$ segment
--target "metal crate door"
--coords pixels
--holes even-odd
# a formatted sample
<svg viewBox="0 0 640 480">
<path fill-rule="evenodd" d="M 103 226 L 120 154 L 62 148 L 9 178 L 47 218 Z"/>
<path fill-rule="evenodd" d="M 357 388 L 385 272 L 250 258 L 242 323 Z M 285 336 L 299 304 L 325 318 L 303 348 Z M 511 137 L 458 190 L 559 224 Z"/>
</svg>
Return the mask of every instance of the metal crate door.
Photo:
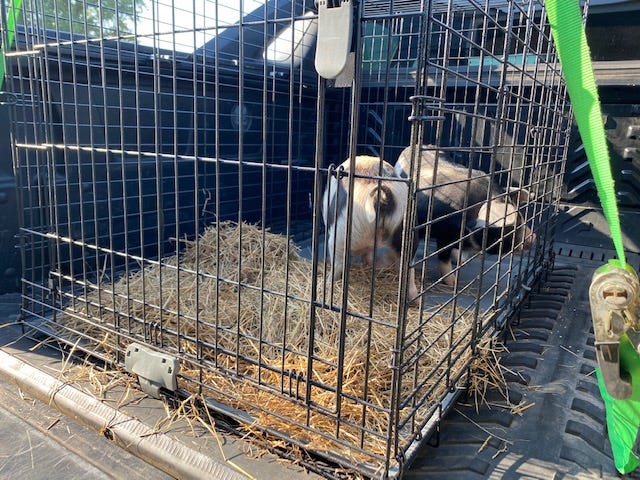
<svg viewBox="0 0 640 480">
<path fill-rule="evenodd" d="M 415 230 L 424 240 L 414 261 L 420 266 L 425 287 L 423 310 L 414 326 L 408 320 L 401 340 L 397 413 L 398 452 L 401 459 L 416 454 L 411 441 L 429 435 L 463 388 L 478 384 L 474 367 L 488 361 L 480 354 L 493 334 L 506 326 L 552 260 L 552 246 L 571 118 L 560 69 L 552 43 L 544 9 L 536 2 L 489 2 L 487 9 L 463 2 L 430 2 L 428 25 L 423 31 L 417 51 L 427 55 L 415 55 L 415 89 L 408 118 L 411 125 L 410 148 L 404 151 L 406 172 L 414 181 Z M 423 365 L 435 356 L 438 367 L 425 371 Z"/>
</svg>

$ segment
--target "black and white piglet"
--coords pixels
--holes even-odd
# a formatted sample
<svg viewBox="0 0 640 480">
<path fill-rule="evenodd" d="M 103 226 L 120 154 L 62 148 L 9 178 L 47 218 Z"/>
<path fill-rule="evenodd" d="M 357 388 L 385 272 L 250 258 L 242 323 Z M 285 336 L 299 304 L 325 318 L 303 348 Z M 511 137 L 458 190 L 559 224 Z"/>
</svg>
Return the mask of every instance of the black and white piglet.
<svg viewBox="0 0 640 480">
<path fill-rule="evenodd" d="M 484 171 L 472 170 L 454 163 L 444 152 L 438 152 L 437 161 L 433 146 L 424 146 L 419 149 L 419 157 L 416 161 L 415 171 L 420 161 L 420 177 L 417 183 L 420 190 L 418 195 L 416 209 L 417 213 L 416 226 L 424 225 L 428 221 L 429 203 L 433 197 L 431 236 L 437 243 L 440 274 L 444 277 L 444 282 L 450 285 L 454 285 L 455 279 L 451 274 L 453 250 L 458 247 L 465 208 L 466 212 L 465 236 L 461 248 L 474 251 L 481 250 L 483 235 L 487 235 L 487 253 L 498 253 L 501 245 L 504 251 L 521 251 L 530 247 L 536 241 L 536 236 L 528 227 L 518 208 L 520 203 L 529 198 L 529 192 L 520 188 L 512 188 L 507 191 L 495 183 L 491 184 L 491 179 Z M 397 175 L 404 178 L 408 177 L 411 158 L 411 148 L 407 147 L 400 155 L 394 169 Z M 490 187 L 492 192 L 492 202 L 486 201 Z"/>
<path fill-rule="evenodd" d="M 353 188 L 353 202 L 351 222 L 350 254 L 361 257 L 366 263 L 380 265 L 373 247 L 387 248 L 395 261 L 399 260 L 402 244 L 403 223 L 406 210 L 408 189 L 406 183 L 397 180 L 392 165 L 380 158 L 368 156 L 356 156 L 355 161 L 355 174 Z M 344 268 L 343 262 L 346 243 L 348 192 L 348 176 L 338 179 L 335 174 L 329 178 L 323 197 L 323 219 L 327 229 L 328 257 L 332 263 L 332 279 L 339 279 Z M 409 298 L 414 300 L 417 296 L 414 268 L 409 272 Z M 350 173 L 350 161 L 346 160 L 339 167 Z M 396 178 L 395 181 L 385 180 L 379 177 Z"/>
</svg>

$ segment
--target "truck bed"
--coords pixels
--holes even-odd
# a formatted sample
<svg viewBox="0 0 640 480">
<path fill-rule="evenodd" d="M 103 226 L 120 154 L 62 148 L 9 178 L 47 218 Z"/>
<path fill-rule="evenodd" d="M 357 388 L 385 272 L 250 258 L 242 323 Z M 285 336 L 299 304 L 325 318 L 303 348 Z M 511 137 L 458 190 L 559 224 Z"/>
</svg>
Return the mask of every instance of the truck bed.
<svg viewBox="0 0 640 480">
<path fill-rule="evenodd" d="M 595 378 L 596 363 L 588 298 L 588 290 L 592 272 L 612 255 L 605 249 L 589 249 L 558 243 L 553 269 L 547 273 L 502 336 L 507 350 L 500 358 L 508 397 L 496 390 L 488 391 L 481 403 L 472 397 L 462 398 L 442 423 L 406 473 L 405 478 L 471 478 L 617 478 L 606 433 L 604 409 Z M 91 412 L 79 411 L 75 420 L 62 415 L 49 405 L 22 392 L 20 385 L 10 384 L 7 378 L 0 378 L 3 388 L 0 397 L 0 435 L 5 461 L 1 472 L 13 478 L 61 478 L 88 476 L 95 478 L 170 478 L 166 474 L 109 440 L 108 429 L 96 432 L 80 425 Z M 102 403 L 111 406 L 169 436 L 172 442 L 204 455 L 210 462 L 189 466 L 204 476 L 207 468 L 217 468 L 230 478 L 251 476 L 255 478 L 315 478 L 345 474 L 331 466 L 299 457 L 289 462 L 263 450 L 259 445 L 230 433 L 234 426 L 218 418 L 215 435 L 197 422 L 180 419 L 167 421 L 164 403 L 134 391 L 125 382 L 106 391 Z M 0 318 L 5 327 L 0 330 L 1 351 L 87 392 L 92 391 L 85 378 L 75 378 L 69 373 L 67 357 L 52 345 L 40 344 L 16 324 L 19 295 L 4 295 L 0 302 Z M 627 261 L 637 270 L 640 266 L 640 256 L 632 253 Z"/>
</svg>

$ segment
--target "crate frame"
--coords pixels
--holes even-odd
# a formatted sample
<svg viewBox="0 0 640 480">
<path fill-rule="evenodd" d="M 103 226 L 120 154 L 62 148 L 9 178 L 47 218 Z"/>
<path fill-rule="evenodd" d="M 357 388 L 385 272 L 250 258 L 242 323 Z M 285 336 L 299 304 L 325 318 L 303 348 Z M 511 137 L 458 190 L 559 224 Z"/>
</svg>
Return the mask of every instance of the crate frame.
<svg viewBox="0 0 640 480">
<path fill-rule="evenodd" d="M 197 233 L 215 216 L 201 214 L 210 202 L 215 204 L 217 218 L 225 218 L 220 214 L 224 191 L 221 178 L 226 167 L 238 169 L 227 176 L 238 178 L 238 201 L 231 200 L 228 216 L 245 219 L 243 188 L 254 185 L 249 181 L 246 185 L 243 170 L 259 169 L 256 185 L 261 187 L 261 212 L 252 213 L 262 225 L 267 225 L 271 210 L 276 211 L 279 207 L 267 205 L 266 198 L 278 191 L 278 178 L 286 177 L 287 189 L 281 202 L 286 206 L 283 231 L 287 237 L 295 237 L 294 206 L 298 184 L 307 193 L 312 192 L 312 242 L 310 246 L 314 279 L 321 263 L 321 233 L 323 229 L 319 213 L 323 186 L 331 172 L 323 153 L 329 149 L 336 158 L 353 157 L 358 151 L 367 150 L 385 157 L 398 151 L 399 145 L 388 137 L 390 129 L 389 111 L 400 105 L 390 118 L 397 118 L 409 108 L 410 114 L 402 132 L 412 146 L 430 143 L 440 150 L 455 153 L 457 161 L 466 156 L 468 167 L 484 167 L 492 178 L 505 177 L 510 184 L 515 171 L 520 180 L 527 176 L 525 170 L 534 168 L 530 160 L 537 162 L 538 172 L 547 171 L 543 178 L 524 182 L 541 190 L 530 207 L 534 210 L 527 214 L 527 220 L 536 220 L 540 245 L 516 259 L 513 252 L 505 254 L 507 265 L 505 274 L 501 260 L 493 261 L 480 254 L 473 257 L 480 265 L 480 284 L 474 303 L 463 308 L 473 313 L 472 328 L 458 342 L 465 342 L 465 349 L 475 353 L 479 340 L 497 334 L 518 311 L 527 294 L 553 262 L 552 246 L 556 212 L 564 171 L 563 159 L 566 155 L 571 114 L 566 98 L 560 70 L 552 45 L 541 3 L 534 0 L 508 0 L 492 3 L 496 17 L 490 12 L 481 12 L 473 2 L 429 2 L 426 10 L 417 13 L 411 2 L 401 3 L 393 10 L 393 2 L 362 2 L 356 24 L 356 67 L 350 95 L 331 86 L 331 81 L 317 80 L 317 102 L 311 102 L 312 96 L 303 94 L 306 76 L 311 75 L 308 67 L 295 65 L 295 54 L 291 54 L 287 66 L 264 63 L 256 75 L 252 71 L 253 63 L 240 60 L 234 68 L 233 62 L 220 53 L 221 43 L 217 41 L 201 49 L 188 60 L 180 59 L 176 47 L 169 56 L 159 47 L 143 47 L 135 43 L 133 47 L 120 42 L 124 37 L 118 32 L 116 40 L 102 39 L 95 44 L 82 37 L 44 30 L 38 16 L 43 3 L 33 0 L 24 12 L 31 17 L 32 27 L 19 29 L 16 36 L 18 43 L 9 58 L 9 84 L 18 101 L 12 110 L 14 169 L 20 188 L 19 198 L 23 213 L 21 221 L 21 250 L 25 273 L 23 277 L 23 319 L 29 326 L 109 362 L 123 363 L 124 341 L 142 340 L 160 350 L 166 350 L 163 335 L 178 337 L 177 356 L 201 369 L 212 367 L 200 357 L 190 358 L 180 347 L 181 333 L 168 331 L 163 325 L 162 313 L 182 315 L 178 312 L 165 312 L 161 307 L 158 325 L 143 323 L 143 335 L 128 334 L 117 325 L 107 327 L 101 323 L 102 313 L 92 319 L 85 316 L 75 303 L 89 305 L 87 290 L 95 289 L 111 297 L 114 317 L 120 313 L 115 310 L 115 287 L 102 289 L 99 277 L 106 272 L 99 265 L 101 255 L 110 266 L 107 276 L 112 285 L 120 277 L 127 277 L 135 271 L 134 263 L 146 266 L 159 265 L 171 269 L 166 263 L 167 254 L 182 252 L 180 247 L 166 247 L 169 229 L 180 239 L 185 229 Z M 426 416 L 416 419 L 417 409 L 403 419 L 400 412 L 409 404 L 424 403 L 428 394 L 418 394 L 424 383 L 414 380 L 412 396 L 404 397 L 401 392 L 406 380 L 403 373 L 416 365 L 404 356 L 413 340 L 406 336 L 406 297 L 412 241 L 415 225 L 414 208 L 417 191 L 415 183 L 407 179 L 409 192 L 402 252 L 402 265 L 398 287 L 398 309 L 391 366 L 393 377 L 388 406 L 382 409 L 388 414 L 388 429 L 386 433 L 386 451 L 384 455 L 375 455 L 364 448 L 364 436 L 373 433 L 362 427 L 360 446 L 340 440 L 337 434 L 332 439 L 344 446 L 371 456 L 372 463 L 360 463 L 342 455 L 335 455 L 328 451 L 318 452 L 321 456 L 369 476 L 392 477 L 400 476 L 418 453 L 420 445 L 429 439 L 436 430 L 440 420 L 453 405 L 469 381 L 470 365 L 466 365 L 456 375 L 444 375 L 445 389 Z M 116 107 L 120 126 L 116 133 L 105 127 L 112 119 L 105 101 L 111 88 L 105 78 L 108 55 L 115 55 L 117 83 L 121 88 L 127 75 L 132 76 L 137 83 L 143 74 L 154 78 L 155 91 L 149 98 L 155 118 L 166 112 L 173 116 L 172 127 L 154 126 L 155 141 L 150 150 L 140 140 L 143 123 L 138 95 L 142 92 L 137 84 L 128 91 L 136 95 L 137 146 L 146 148 L 130 149 L 126 140 L 124 92 L 120 91 Z M 288 114 L 278 117 L 279 126 L 286 125 L 288 137 L 283 148 L 277 140 L 277 129 L 268 132 L 265 124 L 261 124 L 262 148 L 266 145 L 279 152 L 279 160 L 267 162 L 265 149 L 250 150 L 254 144 L 245 142 L 244 130 L 251 131 L 251 125 L 243 122 L 258 121 L 245 109 L 245 89 L 254 82 L 263 73 L 262 86 L 272 84 L 272 91 L 265 88 L 257 102 L 263 112 L 277 112 L 279 105 L 275 99 L 270 105 L 267 96 L 280 97 L 288 101 Z M 129 157 L 135 158 L 137 193 L 132 195 L 140 204 L 138 209 L 140 245 L 131 248 L 129 244 L 126 213 L 123 232 L 107 231 L 108 239 L 121 235 L 123 247 L 101 246 L 97 240 L 105 236 L 98 231 L 100 218 L 107 217 L 109 230 L 114 223 L 112 198 L 121 197 L 124 205 L 128 199 L 127 169 L 125 165 Z M 77 203 L 82 211 L 84 202 L 81 165 L 87 154 L 94 174 L 96 167 L 104 163 L 106 174 L 105 190 L 99 191 L 95 177 L 89 182 L 92 195 L 103 193 L 108 200 L 105 205 L 106 213 L 98 212 L 97 200 L 93 200 L 93 216 L 95 245 L 84 229 L 85 219 L 77 222 L 81 232 L 77 236 L 71 227 L 74 202 L 64 201 L 63 196 L 76 188 L 70 180 L 69 172 L 77 177 Z M 168 222 L 162 232 L 159 226 L 149 229 L 155 236 L 155 244 L 148 252 L 143 216 L 142 198 L 144 172 L 155 170 L 155 198 L 157 211 L 167 210 L 160 198 L 165 187 L 172 192 L 176 206 L 174 223 Z M 114 356 L 102 354 L 89 344 L 97 339 L 88 338 L 80 331 L 70 331 L 71 339 L 52 331 L 60 316 L 71 315 L 109 332 L 117 338 L 119 347 Z M 278 16 L 277 2 L 266 2 L 276 10 L 264 9 L 265 18 L 241 26 L 225 25 L 226 31 L 237 31 L 237 37 L 227 36 L 229 43 L 237 42 L 240 59 L 244 48 L 251 49 L 256 45 L 242 43 L 244 35 L 261 36 L 251 29 L 263 27 L 262 36 L 269 37 L 272 27 L 287 20 L 286 16 L 279 20 L 268 19 L 269 12 Z M 178 75 L 190 82 L 194 96 L 191 127 L 194 133 L 191 146 L 180 152 L 183 145 L 189 145 L 179 124 L 180 100 L 189 103 L 178 90 Z M 218 92 L 221 87 L 228 87 L 239 108 L 221 114 L 222 105 L 216 94 L 211 112 L 197 94 L 200 87 Z M 191 214 L 179 214 L 181 177 L 194 177 L 192 192 L 197 200 L 189 207 Z M 346 139 L 346 148 L 326 139 L 336 130 L 325 131 L 327 124 L 345 119 L 355 127 L 339 138 Z M 82 97 L 86 85 L 89 114 L 88 126 L 78 120 L 79 107 L 65 111 L 65 96 L 77 100 Z M 242 423 L 253 423 L 254 418 L 217 400 L 208 402 L 211 407 Z M 307 2 L 290 2 L 282 10 L 290 9 L 290 20 L 314 20 L 314 15 L 306 15 Z M 395 64 L 385 57 L 383 51 L 388 54 L 404 42 L 408 44 L 407 51 L 412 51 L 414 41 L 417 45 L 415 58 L 398 58 Z M 227 150 L 221 138 L 220 122 L 228 121 L 227 129 L 231 129 L 237 115 L 237 148 L 230 141 Z M 82 76 L 74 69 L 71 81 L 60 60 L 61 56 L 75 69 L 84 59 L 87 81 L 80 88 L 77 81 Z M 310 445 L 280 431 L 262 425 L 264 431 L 307 449 Z M 111 158 L 120 158 L 122 187 L 116 187 L 117 180 L 109 176 Z M 303 125 L 315 123 L 315 135 L 310 149 L 302 128 L 294 129 L 296 119 Z M 95 268 L 80 267 L 81 277 L 74 273 L 73 259 L 78 260 L 74 249 L 80 248 L 81 264 L 87 264 L 86 256 L 91 257 Z M 379 141 L 371 141 L 364 126 L 371 120 L 377 125 L 381 124 Z M 91 139 L 88 145 L 68 143 L 67 138 L 79 137 L 81 129 L 88 129 Z M 346 324 L 348 314 L 346 293 L 337 308 L 331 301 L 329 307 L 341 310 L 340 322 Z M 277 393 L 286 401 L 302 401 L 292 394 L 292 378 L 289 374 L 289 391 L 283 387 Z M 208 150 L 204 145 L 211 137 L 202 126 L 203 122 L 214 126 L 213 140 L 216 149 Z M 308 375 L 305 382 L 307 409 L 313 410 L 311 395 L 312 375 Z M 306 164 L 297 164 L 301 159 L 293 153 L 297 148 L 299 152 L 313 152 L 313 160 Z M 495 268 L 494 288 L 483 291 L 482 281 Z M 434 252 L 428 253 L 428 241 L 422 250 L 422 258 L 415 265 L 424 265 L 434 257 Z M 338 106 L 341 100 L 351 108 L 340 111 L 325 111 L 324 107 L 334 101 Z M 467 287 L 455 288 L 452 299 L 454 312 Z M 449 9 L 459 3 L 469 5 L 470 13 L 455 14 Z M 366 57 L 367 48 L 380 42 L 381 56 Z M 488 48 L 486 44 L 490 31 L 493 35 L 493 46 L 497 46 L 500 34 L 504 35 L 502 47 Z M 461 357 L 454 355 L 454 340 L 450 352 L 442 361 L 456 363 Z M 463 48 L 467 53 L 475 49 L 478 53 L 475 68 L 468 56 L 465 60 Z M 309 300 L 312 310 L 327 307 L 313 296 Z M 481 23 L 480 41 L 471 38 L 479 32 L 465 24 Z M 193 169 L 177 174 L 183 162 L 193 162 Z M 304 121 L 305 114 L 311 111 L 317 106 L 315 121 Z M 104 145 L 92 136 L 104 126 Z M 309 373 L 313 358 L 313 333 L 309 341 Z M 494 136 L 492 140 L 473 143 L 475 135 Z M 207 80 L 207 68 L 215 70 L 216 78 L 211 85 Z M 102 94 L 103 104 L 92 104 L 92 87 L 95 95 Z M 371 315 L 359 313 L 370 324 L 380 321 Z M 202 275 L 199 271 L 193 272 L 178 263 L 177 271 Z M 399 28 L 401 34 L 398 44 L 394 47 L 394 28 Z M 465 145 L 450 145 L 449 140 L 469 139 Z M 399 431 L 406 427 L 411 432 L 407 439 L 401 439 Z M 77 344 L 76 336 L 85 337 L 89 345 Z M 229 79 L 237 74 L 240 83 L 237 88 Z M 164 86 L 171 92 L 166 99 L 160 95 Z M 196 313 L 195 318 L 184 317 L 185 321 L 202 322 Z M 133 59 L 133 68 L 124 61 L 130 53 Z M 90 79 L 94 74 L 100 80 L 94 88 Z M 94 109 L 103 113 L 96 120 L 90 111 Z M 203 193 L 209 188 L 215 192 L 204 200 Z M 164 182 L 173 175 L 173 187 L 167 187 Z M 420 51 L 437 52 L 434 56 L 418 55 Z M 213 49 L 214 64 L 207 64 L 207 55 L 211 55 Z M 343 353 L 338 361 L 338 372 L 345 361 Z M 511 162 L 506 168 L 498 161 L 506 158 Z M 224 159 L 225 155 L 235 151 L 237 158 Z M 548 153 L 552 160 L 541 160 L 542 153 Z M 505 282 L 508 287 L 499 293 L 500 282 Z M 101 311 L 110 307 L 99 303 L 96 307 Z M 345 420 L 334 412 L 338 425 Z M 228 85 L 220 79 L 229 72 Z M 96 54 L 100 58 L 96 66 L 91 63 Z M 283 386 L 287 379 L 283 368 L 281 372 Z M 308 423 L 300 429 L 315 431 Z M 426 294 L 432 291 L 434 282 L 424 290 Z M 267 178 L 267 171 L 273 172 L 275 180 Z M 470 138 L 456 131 L 470 131 Z M 366 399 L 358 399 L 366 411 Z M 148 56 L 149 65 L 143 66 L 142 60 Z M 455 312 L 451 327 L 452 335 L 455 328 Z M 44 72 L 46 77 L 38 79 L 37 72 Z M 460 46 L 458 57 L 452 44 Z M 278 75 L 290 81 L 277 82 Z M 168 109 L 161 105 L 168 100 L 171 104 Z M 384 114 L 376 116 L 376 108 L 380 108 Z M 55 227 L 55 232 L 46 231 L 51 224 Z M 201 383 L 196 387 L 201 391 L 207 387 Z M 263 284 L 258 287 L 264 296 L 265 288 Z M 58 178 L 65 183 L 60 191 Z M 43 125 L 38 124 L 37 117 L 43 118 Z M 407 99 L 405 93 L 410 91 L 414 94 Z M 78 171 L 73 170 L 74 160 L 78 165 Z M 217 31 L 222 28 L 217 23 L 213 30 Z M 421 320 L 421 329 L 429 320 Z M 75 123 L 64 116 L 74 116 Z M 69 231 L 62 227 L 67 220 Z M 458 265 L 463 262 L 462 257 L 457 257 Z M 283 296 L 288 299 L 289 295 L 286 288 Z M 296 109 L 296 98 L 302 106 Z M 163 141 L 165 134 L 169 139 L 168 144 Z M 493 129 L 485 126 L 493 121 Z M 420 315 L 427 315 L 424 306 Z M 300 174 L 300 184 L 294 177 Z M 518 19 L 525 25 L 513 23 Z M 63 205 L 66 215 L 58 207 Z M 457 118 L 464 120 L 456 125 Z M 208 113 L 198 116 L 202 110 Z M 152 162 L 144 161 L 149 156 Z M 206 178 L 200 181 L 201 173 Z"/>
</svg>

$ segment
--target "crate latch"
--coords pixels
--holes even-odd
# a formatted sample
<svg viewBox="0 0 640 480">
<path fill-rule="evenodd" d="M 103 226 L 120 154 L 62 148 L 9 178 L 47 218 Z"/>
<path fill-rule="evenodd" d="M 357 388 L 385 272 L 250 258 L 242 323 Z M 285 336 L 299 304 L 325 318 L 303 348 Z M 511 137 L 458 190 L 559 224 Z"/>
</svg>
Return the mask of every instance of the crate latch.
<svg viewBox="0 0 640 480">
<path fill-rule="evenodd" d="M 327 79 L 336 79 L 348 64 L 350 55 L 353 24 L 353 12 L 351 0 L 340 0 L 340 6 L 329 7 L 330 0 L 317 0 L 318 12 L 318 22 L 317 41 L 315 61 L 315 67 L 319 75 Z"/>
<path fill-rule="evenodd" d="M 127 372 L 138 376 L 139 383 L 143 391 L 152 397 L 159 398 L 161 389 L 172 391 L 177 390 L 177 374 L 179 370 L 179 361 L 175 358 L 165 354 L 159 353 L 141 345 L 133 342 L 126 350 L 125 363 L 125 368 Z"/>
<path fill-rule="evenodd" d="M 17 96 L 14 94 L 10 92 L 4 91 L 0 91 L 0 105 L 16 105 L 17 103 Z"/>
</svg>

